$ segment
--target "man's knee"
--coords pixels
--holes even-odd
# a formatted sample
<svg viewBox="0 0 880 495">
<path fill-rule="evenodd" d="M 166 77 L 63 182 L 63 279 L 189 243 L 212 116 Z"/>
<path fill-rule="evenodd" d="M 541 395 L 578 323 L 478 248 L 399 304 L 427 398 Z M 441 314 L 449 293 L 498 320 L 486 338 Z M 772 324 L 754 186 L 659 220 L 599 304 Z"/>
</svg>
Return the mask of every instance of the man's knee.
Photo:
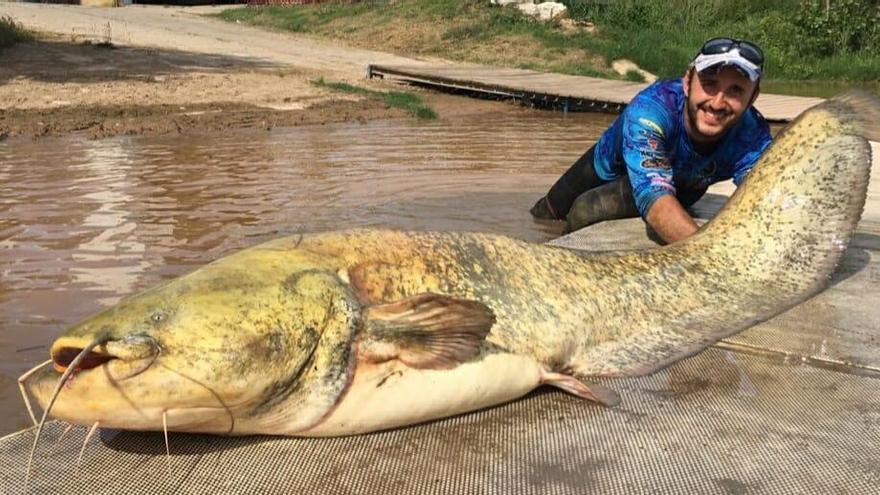
<svg viewBox="0 0 880 495">
<path fill-rule="evenodd" d="M 639 213 L 636 207 L 628 177 L 625 176 L 587 191 L 580 195 L 575 201 L 566 218 L 567 222 L 566 232 L 570 232 L 602 221 L 617 219 L 637 217 Z"/>
<path fill-rule="evenodd" d="M 533 217 L 537 219 L 563 219 L 567 217 L 573 203 L 577 197 L 585 192 L 604 183 L 598 176 L 594 167 L 594 146 L 587 150 L 553 185 L 548 191 L 546 195 L 538 200 L 530 210 Z"/>
</svg>

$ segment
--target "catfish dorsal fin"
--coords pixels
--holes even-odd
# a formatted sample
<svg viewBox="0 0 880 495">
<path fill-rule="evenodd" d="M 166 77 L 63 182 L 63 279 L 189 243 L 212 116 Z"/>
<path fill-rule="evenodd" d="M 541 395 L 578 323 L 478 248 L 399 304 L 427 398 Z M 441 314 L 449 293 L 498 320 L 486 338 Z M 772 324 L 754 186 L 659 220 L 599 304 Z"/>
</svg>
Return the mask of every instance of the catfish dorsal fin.
<svg viewBox="0 0 880 495">
<path fill-rule="evenodd" d="M 365 330 L 359 343 L 359 351 L 364 359 L 375 362 L 397 359 L 409 366 L 416 368 L 451 368 L 474 357 L 479 353 L 480 347 L 495 321 L 494 313 L 484 304 L 476 301 L 429 293 L 424 293 L 397 301 L 368 307 L 364 313 Z"/>
</svg>

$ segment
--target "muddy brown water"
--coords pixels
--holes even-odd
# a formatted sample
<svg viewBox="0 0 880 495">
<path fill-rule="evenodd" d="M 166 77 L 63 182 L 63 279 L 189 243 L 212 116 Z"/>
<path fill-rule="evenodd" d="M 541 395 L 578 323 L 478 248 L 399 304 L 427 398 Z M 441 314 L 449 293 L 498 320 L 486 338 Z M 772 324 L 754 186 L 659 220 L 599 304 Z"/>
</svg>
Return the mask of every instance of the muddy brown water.
<svg viewBox="0 0 880 495">
<path fill-rule="evenodd" d="M 505 112 L 427 122 L 400 120 L 311 126 L 265 131 L 228 131 L 213 134 L 113 138 L 93 141 L 80 137 L 30 139 L 18 138 L 0 141 L 0 436 L 30 425 L 15 381 L 24 371 L 48 358 L 48 345 L 70 325 L 124 297 L 191 270 L 231 252 L 280 236 L 355 227 L 386 227 L 415 230 L 485 231 L 540 242 L 558 236 L 561 226 L 535 223 L 527 212 L 532 203 L 601 133 L 614 116 L 590 114 L 566 115 L 542 112 Z"/>
</svg>

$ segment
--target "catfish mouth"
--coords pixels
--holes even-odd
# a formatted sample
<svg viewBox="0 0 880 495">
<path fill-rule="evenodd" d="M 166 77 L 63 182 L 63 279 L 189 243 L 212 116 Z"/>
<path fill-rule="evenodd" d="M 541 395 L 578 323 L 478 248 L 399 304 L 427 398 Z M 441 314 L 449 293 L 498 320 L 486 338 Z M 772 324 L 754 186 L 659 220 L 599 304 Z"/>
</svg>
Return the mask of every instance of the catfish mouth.
<svg viewBox="0 0 880 495">
<path fill-rule="evenodd" d="M 53 368 L 60 373 L 64 373 L 77 356 L 83 351 L 83 348 L 71 347 L 63 347 L 52 353 Z M 103 351 L 97 351 L 93 349 L 86 354 L 86 355 L 78 364 L 75 371 L 80 371 L 95 368 L 115 359 L 120 359 L 116 356 Z"/>
<path fill-rule="evenodd" d="M 85 343 L 76 338 L 58 338 L 50 353 L 54 370 L 59 373 L 66 373 L 73 363 L 77 361 L 74 369 L 69 371 L 77 373 L 97 368 L 101 368 L 108 372 L 113 378 L 120 379 L 129 378 L 138 374 L 150 367 L 158 355 L 160 348 L 158 344 L 152 337 L 145 335 L 131 335 L 118 340 L 109 340 L 93 347 L 90 343 Z M 83 356 L 82 353 L 86 348 L 90 348 Z"/>
</svg>

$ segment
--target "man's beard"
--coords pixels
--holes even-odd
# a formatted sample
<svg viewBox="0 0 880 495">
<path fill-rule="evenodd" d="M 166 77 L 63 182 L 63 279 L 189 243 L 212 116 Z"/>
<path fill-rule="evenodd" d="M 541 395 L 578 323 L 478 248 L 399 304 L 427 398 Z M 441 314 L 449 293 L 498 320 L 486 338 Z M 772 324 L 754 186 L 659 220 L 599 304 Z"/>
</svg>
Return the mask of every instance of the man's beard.
<svg viewBox="0 0 880 495">
<path fill-rule="evenodd" d="M 707 145 L 721 140 L 724 136 L 736 123 L 739 119 L 736 119 L 726 125 L 720 133 L 711 136 L 703 133 L 699 128 L 697 122 L 697 113 L 701 109 L 691 106 L 691 101 L 689 96 L 686 96 L 685 103 L 686 113 L 686 117 L 688 120 L 688 125 L 691 130 L 696 136 L 692 136 L 692 142 L 694 137 L 701 138 L 697 140 L 706 142 Z M 726 117 L 729 112 L 725 112 L 725 117 Z"/>
</svg>

